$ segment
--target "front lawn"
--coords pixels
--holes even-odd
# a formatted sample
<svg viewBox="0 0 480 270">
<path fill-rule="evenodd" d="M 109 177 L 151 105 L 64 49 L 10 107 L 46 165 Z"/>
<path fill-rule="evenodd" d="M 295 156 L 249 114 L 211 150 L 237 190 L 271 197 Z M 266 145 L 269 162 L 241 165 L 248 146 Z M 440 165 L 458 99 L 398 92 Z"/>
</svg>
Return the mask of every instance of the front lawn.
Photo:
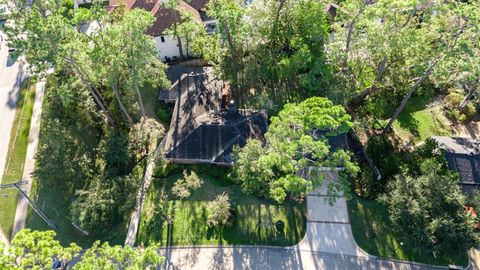
<svg viewBox="0 0 480 270">
<path fill-rule="evenodd" d="M 23 175 L 23 171 L 28 143 L 28 139 L 35 95 L 35 83 L 30 81 L 30 79 L 25 79 L 22 83 L 14 121 L 12 126 L 8 152 L 3 178 L 1 182 L 3 184 L 15 183 L 21 180 Z M 7 237 L 11 237 L 18 197 L 18 191 L 13 187 L 8 189 L 2 189 L 0 195 L 0 225 Z"/>
<path fill-rule="evenodd" d="M 388 215 L 388 211 L 386 207 L 374 200 L 367 200 L 354 195 L 348 202 L 348 207 L 351 224 L 354 237 L 358 245 L 369 254 L 382 257 L 398 259 L 418 262 L 437 265 L 445 265 L 452 264 L 466 266 L 468 262 L 467 252 L 461 252 L 458 254 L 441 254 L 436 257 L 421 255 L 413 251 L 411 247 L 400 245 L 401 239 L 393 230 Z"/>
<path fill-rule="evenodd" d="M 136 244 L 143 245 L 148 245 L 152 243 L 158 243 L 162 245 L 239 244 L 250 244 L 287 246 L 296 244 L 302 239 L 305 233 L 306 221 L 304 204 L 276 204 L 272 202 L 261 200 L 255 197 L 242 193 L 239 186 L 205 175 L 199 175 L 204 181 L 203 186 L 194 192 L 188 200 L 184 201 L 177 200 L 171 193 L 171 188 L 176 180 L 182 177 L 180 173 L 163 178 L 155 178 L 147 194 Z M 227 192 L 236 214 L 236 222 L 233 228 L 220 230 L 208 228 L 207 223 L 207 203 L 223 192 Z M 174 213 L 173 224 L 169 227 L 160 210 L 160 206 L 165 204 L 161 199 L 160 192 L 167 192 L 169 200 L 166 208 Z M 279 220 L 283 221 L 285 226 L 283 231 L 277 231 L 274 224 Z"/>
<path fill-rule="evenodd" d="M 393 128 L 396 134 L 404 140 L 414 139 L 414 142 L 420 142 L 434 135 L 446 136 L 452 134 L 447 124 L 447 120 L 442 113 L 442 108 L 440 104 L 432 103 L 430 97 L 421 96 L 416 97 L 412 97 L 407 104 L 394 123 Z"/>
</svg>

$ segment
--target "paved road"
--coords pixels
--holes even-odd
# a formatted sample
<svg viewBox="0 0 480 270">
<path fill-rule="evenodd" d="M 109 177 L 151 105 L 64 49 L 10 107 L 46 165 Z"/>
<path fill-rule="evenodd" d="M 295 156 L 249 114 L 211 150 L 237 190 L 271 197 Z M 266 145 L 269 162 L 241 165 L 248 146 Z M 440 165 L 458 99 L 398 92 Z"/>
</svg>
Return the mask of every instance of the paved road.
<svg viewBox="0 0 480 270">
<path fill-rule="evenodd" d="M 30 195 L 30 192 L 32 184 L 32 174 L 34 170 L 35 162 L 35 157 L 38 145 L 40 129 L 41 118 L 45 88 L 45 80 L 37 82 L 34 102 L 33 106 L 33 110 L 29 132 L 27 150 L 23 173 L 22 180 L 27 181 L 27 184 L 22 186 L 22 188 L 27 195 Z M 20 193 L 18 200 L 12 234 L 12 238 L 17 232 L 25 227 L 28 207 L 29 207 L 27 198 Z"/>
<path fill-rule="evenodd" d="M 23 64 L 19 61 L 12 63 L 8 56 L 8 49 L 2 32 L 0 30 L 0 109 L 0 185 L 2 180 L 7 160 L 8 148 L 10 140 L 10 134 L 15 115 L 15 111 L 19 95 L 20 84 L 23 77 L 24 77 Z M 4 242 L 8 239 L 0 229 L 0 241 Z"/>
<path fill-rule="evenodd" d="M 5 38 L 3 37 L 3 33 L 0 32 L 1 47 L 0 52 L 0 182 L 2 180 L 6 162 L 11 129 L 14 120 L 16 105 L 18 100 L 20 84 L 23 76 L 23 65 L 18 61 L 12 64 L 8 56 L 8 49 L 5 43 Z"/>
</svg>

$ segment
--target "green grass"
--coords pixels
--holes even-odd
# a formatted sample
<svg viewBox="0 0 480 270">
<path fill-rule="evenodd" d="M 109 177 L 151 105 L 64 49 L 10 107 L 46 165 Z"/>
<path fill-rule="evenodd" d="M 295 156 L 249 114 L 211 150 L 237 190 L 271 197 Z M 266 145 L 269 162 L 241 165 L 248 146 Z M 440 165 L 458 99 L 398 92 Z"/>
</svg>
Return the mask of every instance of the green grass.
<svg viewBox="0 0 480 270">
<path fill-rule="evenodd" d="M 32 114 L 35 95 L 35 83 L 30 84 L 30 80 L 26 78 L 21 85 L 20 94 L 13 124 L 11 131 L 9 146 L 6 164 L 3 178 L 1 183 L 4 184 L 13 183 L 21 180 L 23 175 L 23 171 L 28 143 L 28 138 Z M 8 189 L 2 189 L 0 195 L 0 225 L 7 237 L 11 237 L 18 197 L 18 191 L 13 188 Z"/>
<path fill-rule="evenodd" d="M 125 240 L 127 227 L 126 226 L 127 219 L 113 227 L 109 232 L 109 234 L 99 239 L 87 236 L 84 235 L 73 226 L 69 217 L 70 213 L 70 207 L 73 199 L 73 195 L 69 193 L 66 193 L 64 189 L 58 186 L 40 187 L 36 186 L 35 190 L 31 190 L 40 207 L 44 206 L 43 212 L 58 226 L 56 239 L 60 241 L 60 244 L 67 245 L 73 242 L 83 247 L 87 247 L 97 240 L 107 241 L 112 244 L 123 244 Z M 48 230 L 53 230 L 30 208 L 27 216 L 26 227 L 35 230 L 39 230 L 43 231 Z"/>
<path fill-rule="evenodd" d="M 216 180 L 210 176 L 200 175 L 205 182 L 201 188 L 195 191 L 189 199 L 185 201 L 176 200 L 170 193 L 172 184 L 181 177 L 180 173 L 164 178 L 156 178 L 150 187 L 145 203 L 136 244 L 148 245 L 154 243 L 159 243 L 163 245 L 238 244 L 257 244 L 285 246 L 294 245 L 302 239 L 305 233 L 306 221 L 304 204 L 277 204 L 259 199 L 242 193 L 239 186 Z M 233 228 L 215 230 L 207 227 L 207 203 L 223 192 L 227 192 L 230 196 L 230 200 L 236 212 L 236 222 Z M 174 207 L 174 225 L 168 226 L 158 206 L 164 203 L 160 199 L 160 192 L 167 192 L 169 197 L 168 208 Z M 282 232 L 276 231 L 274 223 L 281 219 L 286 226 Z"/>
<path fill-rule="evenodd" d="M 409 247 L 400 245 L 400 237 L 392 230 L 392 226 L 388 217 L 388 211 L 386 207 L 374 200 L 369 200 L 363 199 L 354 195 L 348 202 L 348 208 L 354 237 L 358 245 L 364 250 L 370 254 L 377 256 L 418 262 L 437 265 L 445 265 L 452 264 L 466 266 L 468 262 L 467 252 L 462 252 L 459 254 L 440 254 L 436 260 L 433 256 L 420 255 L 414 252 Z"/>
<path fill-rule="evenodd" d="M 89 247 L 95 240 L 107 241 L 113 244 L 124 244 L 128 222 L 130 217 L 126 216 L 110 229 L 107 235 L 97 238 L 84 235 L 72 225 L 70 213 L 70 208 L 75 197 L 75 191 L 83 186 L 83 183 L 74 183 L 70 178 L 61 183 L 55 183 L 51 184 L 46 181 L 43 182 L 35 178 L 32 184 L 31 197 L 42 209 L 46 216 L 52 220 L 58 227 L 56 238 L 65 246 L 73 242 L 83 247 Z M 64 125 L 65 129 L 65 134 L 71 138 L 76 145 L 81 145 L 86 151 L 96 148 L 99 143 L 99 130 L 93 128 L 79 121 L 71 125 Z M 43 143 L 48 135 L 47 124 L 52 121 L 49 117 L 53 117 L 51 111 L 57 109 L 50 104 L 50 96 L 46 94 L 45 98 L 44 111 L 42 115 L 40 138 L 39 146 Z M 53 230 L 29 207 L 26 223 L 26 227 L 35 230 Z M 135 168 L 135 173 L 140 176 L 143 172 L 144 163 Z M 48 83 L 54 80 L 47 79 L 46 92 L 55 84 Z"/>
<path fill-rule="evenodd" d="M 168 109 L 165 104 L 162 103 L 157 100 L 158 90 L 147 84 L 140 89 L 142 97 L 146 114 L 147 116 L 155 119 L 163 124 L 169 125 L 171 116 Z"/>
<path fill-rule="evenodd" d="M 434 135 L 448 135 L 451 133 L 449 128 L 446 124 L 446 118 L 442 115 L 440 106 L 436 106 L 428 108 L 427 106 L 430 101 L 429 97 L 420 96 L 416 97 L 413 97 L 408 103 L 395 121 L 393 126 L 395 133 L 405 140 L 409 140 L 412 136 L 415 142 L 420 142 Z"/>
</svg>

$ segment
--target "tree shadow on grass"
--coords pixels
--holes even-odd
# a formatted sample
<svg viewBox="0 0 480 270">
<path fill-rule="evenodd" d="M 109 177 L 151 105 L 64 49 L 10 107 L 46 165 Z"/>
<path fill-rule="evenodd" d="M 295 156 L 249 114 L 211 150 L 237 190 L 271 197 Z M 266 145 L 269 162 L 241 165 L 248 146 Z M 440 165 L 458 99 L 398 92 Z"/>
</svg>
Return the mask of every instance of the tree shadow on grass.
<svg viewBox="0 0 480 270">
<path fill-rule="evenodd" d="M 400 127 L 407 130 L 415 137 L 420 137 L 420 127 L 421 123 L 416 119 L 414 113 L 418 111 L 424 110 L 427 106 L 431 98 L 422 96 L 413 97 L 405 107 L 398 117 L 397 121 Z"/>
</svg>

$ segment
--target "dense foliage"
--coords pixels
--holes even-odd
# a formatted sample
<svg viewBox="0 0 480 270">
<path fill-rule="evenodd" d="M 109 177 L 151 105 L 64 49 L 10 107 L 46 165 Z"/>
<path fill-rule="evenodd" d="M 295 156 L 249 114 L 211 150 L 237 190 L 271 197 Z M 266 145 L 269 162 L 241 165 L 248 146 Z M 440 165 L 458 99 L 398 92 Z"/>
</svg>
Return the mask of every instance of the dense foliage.
<svg viewBox="0 0 480 270">
<path fill-rule="evenodd" d="M 392 223 L 402 236 L 402 240 L 411 248 L 423 254 L 444 254 L 448 252 L 456 252 L 477 246 L 480 240 L 479 236 L 474 226 L 476 222 L 472 216 L 468 215 L 464 207 L 466 203 L 466 198 L 460 190 L 458 176 L 448 170 L 445 166 L 434 159 L 428 159 L 421 164 L 421 175 L 416 175 L 406 170 L 396 176 L 390 187 L 390 192 L 382 198 L 383 202 L 388 205 Z"/>
<path fill-rule="evenodd" d="M 32 231 L 26 229 L 18 232 L 15 236 L 10 246 L 6 247 L 0 241 L 0 269 L 18 270 L 25 269 L 52 269 L 55 261 L 64 266 L 74 267 L 72 269 L 84 270 L 89 269 L 123 269 L 136 270 L 160 266 L 164 260 L 157 252 L 157 246 L 153 245 L 145 249 L 117 246 L 111 246 L 107 243 L 100 244 L 98 241 L 91 247 L 87 249 L 80 255 L 81 248 L 73 243 L 66 247 L 61 246 L 59 242 L 55 239 L 56 233 L 53 231 Z M 76 260 L 75 264 L 70 262 L 74 257 L 81 258 Z"/>
<path fill-rule="evenodd" d="M 348 183 L 345 178 L 349 175 L 354 175 L 358 172 L 358 168 L 351 160 L 351 155 L 343 149 L 331 149 L 328 142 L 328 137 L 345 134 L 352 126 L 350 117 L 342 106 L 335 105 L 327 98 L 314 97 L 297 104 L 286 104 L 277 116 L 271 118 L 271 124 L 265 136 L 267 141 L 266 145 L 259 140 L 249 140 L 244 148 L 237 147 L 234 151 L 235 159 L 234 170 L 232 176 L 242 187 L 245 192 L 273 199 L 280 202 L 286 199 L 299 199 L 322 182 L 321 168 L 343 168 L 342 176 L 340 182 L 333 182 L 330 190 L 338 192 L 342 190 L 348 190 Z"/>
<path fill-rule="evenodd" d="M 71 211 L 68 217 L 78 226 L 96 236 L 108 231 L 115 224 L 123 221 L 125 216 L 133 207 L 136 191 L 143 175 L 143 166 L 164 131 L 162 127 L 156 120 L 146 117 L 141 92 L 141 87 L 147 84 L 154 88 L 168 85 L 164 70 L 166 66 L 160 62 L 153 40 L 145 33 L 154 21 L 154 16 L 140 9 L 127 12 L 121 9 L 113 13 L 107 13 L 101 3 L 96 1 L 89 9 L 80 8 L 74 12 L 70 2 L 17 1 L 9 17 L 16 23 L 4 25 L 9 39 L 9 46 L 17 48 L 19 53 L 24 55 L 32 73 L 43 75 L 48 74 L 46 99 L 42 124 L 42 133 L 38 154 L 35 174 L 39 189 L 50 187 L 65 191 L 64 197 L 71 202 Z"/>
</svg>

